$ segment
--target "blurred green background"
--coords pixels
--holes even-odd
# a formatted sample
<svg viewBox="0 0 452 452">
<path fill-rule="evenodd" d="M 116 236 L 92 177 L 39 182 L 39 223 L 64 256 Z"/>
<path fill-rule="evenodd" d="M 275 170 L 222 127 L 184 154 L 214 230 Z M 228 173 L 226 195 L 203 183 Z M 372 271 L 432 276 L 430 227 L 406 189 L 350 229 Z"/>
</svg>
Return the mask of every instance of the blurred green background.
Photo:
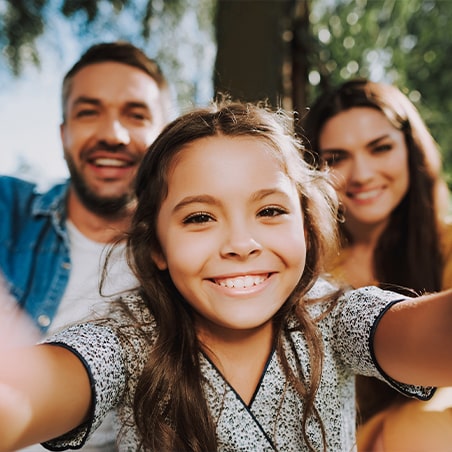
<svg viewBox="0 0 452 452">
<path fill-rule="evenodd" d="M 205 104 L 220 91 L 248 100 L 266 99 L 272 104 L 294 110 L 302 116 L 323 87 L 338 84 L 351 77 L 364 76 L 376 81 L 384 81 L 398 85 L 418 107 L 442 151 L 446 176 L 451 185 L 452 163 L 452 96 L 449 87 L 452 76 L 452 1 L 445 0 L 112 0 L 0 0 L 0 102 L 22 79 L 35 80 L 52 63 L 59 79 L 84 49 L 95 42 L 126 39 L 141 47 L 160 62 L 172 85 L 178 110 L 183 111 L 194 105 Z M 16 173 L 31 170 L 23 153 L 11 172 Z M 13 102 L 9 96 L 8 101 L 0 103 L 1 112 L 7 112 Z M 27 124 L 21 124 L 21 132 L 27 134 Z M 0 153 L 16 151 L 4 146 Z M 52 88 L 59 94 L 60 87 L 53 82 Z"/>
</svg>

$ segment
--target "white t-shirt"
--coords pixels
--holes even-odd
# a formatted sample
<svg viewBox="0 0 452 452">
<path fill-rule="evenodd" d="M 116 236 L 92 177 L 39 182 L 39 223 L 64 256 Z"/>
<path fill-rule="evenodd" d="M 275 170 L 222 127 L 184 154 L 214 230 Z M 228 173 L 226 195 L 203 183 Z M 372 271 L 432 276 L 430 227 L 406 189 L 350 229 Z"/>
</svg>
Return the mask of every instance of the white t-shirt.
<svg viewBox="0 0 452 452">
<path fill-rule="evenodd" d="M 136 288 L 137 281 L 127 264 L 125 257 L 125 244 L 116 245 L 109 257 L 106 278 L 102 286 L 102 296 L 100 290 L 100 282 L 106 258 L 111 247 L 107 244 L 95 242 L 84 235 L 68 220 L 66 224 L 70 243 L 71 268 L 69 280 L 65 292 L 52 323 L 48 329 L 47 336 L 51 335 L 63 327 L 84 320 L 96 317 L 102 317 L 108 309 L 108 302 L 117 297 L 119 293 L 123 294 Z M 93 436 L 81 450 L 87 452 L 112 452 L 111 440 L 115 437 L 113 425 L 113 413 L 110 413 Z M 20 451 L 25 452 L 41 452 L 47 450 L 39 445 L 34 445 Z"/>
<path fill-rule="evenodd" d="M 102 287 L 102 296 L 100 292 L 100 285 L 101 277 L 110 245 L 93 241 L 82 234 L 71 222 L 67 220 L 67 227 L 70 243 L 71 261 L 72 265 L 67 287 L 55 317 L 48 330 L 47 336 L 61 328 L 76 321 L 89 319 L 95 316 L 101 316 L 105 314 L 108 307 L 108 301 L 115 298 L 120 293 L 132 290 L 137 286 L 137 282 L 126 262 L 125 255 L 125 244 L 120 244 L 115 246 L 108 260 L 107 275 Z"/>
</svg>

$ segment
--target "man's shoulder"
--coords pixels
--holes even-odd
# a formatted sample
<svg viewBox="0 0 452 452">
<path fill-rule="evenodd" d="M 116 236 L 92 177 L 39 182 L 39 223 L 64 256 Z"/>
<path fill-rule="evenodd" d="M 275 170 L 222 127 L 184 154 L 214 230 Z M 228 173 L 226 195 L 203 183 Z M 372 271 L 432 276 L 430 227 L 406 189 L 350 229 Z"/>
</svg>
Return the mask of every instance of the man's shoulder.
<svg viewBox="0 0 452 452">
<path fill-rule="evenodd" d="M 41 191 L 36 183 L 12 176 L 1 175 L 0 178 L 0 206 L 4 209 L 11 208 L 9 209 L 20 210 L 25 209 L 30 212 L 36 210 L 46 210 L 51 208 L 63 198 L 67 190 L 68 182 L 66 181 L 53 185 L 43 192 Z"/>
<path fill-rule="evenodd" d="M 32 191 L 36 189 L 36 184 L 32 182 L 13 176 L 4 175 L 0 175 L 0 186 L 5 187 L 3 188 L 14 190 L 18 190 L 27 189 Z"/>
</svg>

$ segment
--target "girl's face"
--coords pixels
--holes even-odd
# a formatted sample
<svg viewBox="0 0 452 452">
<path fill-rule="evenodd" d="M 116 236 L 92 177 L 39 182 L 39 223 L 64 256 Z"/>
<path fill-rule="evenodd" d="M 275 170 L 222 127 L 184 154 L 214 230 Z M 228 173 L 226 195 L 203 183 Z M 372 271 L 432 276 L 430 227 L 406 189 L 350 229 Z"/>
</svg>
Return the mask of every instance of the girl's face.
<svg viewBox="0 0 452 452">
<path fill-rule="evenodd" d="M 300 199 L 295 186 L 284 172 L 263 141 L 249 137 L 233 137 L 216 136 L 196 140 L 182 149 L 172 162 L 168 176 L 168 194 L 158 214 L 157 229 L 162 253 L 152 255 L 159 269 L 168 269 L 176 287 L 197 313 L 198 328 L 211 334 L 241 334 L 248 330 L 271 328 L 271 319 L 288 297 L 301 277 L 305 263 L 306 248 Z"/>
<path fill-rule="evenodd" d="M 319 146 L 322 159 L 331 168 L 337 191 L 345 208 L 346 221 L 349 226 L 359 227 L 361 225 L 383 225 L 388 222 L 390 214 L 402 200 L 409 188 L 409 178 L 408 155 L 404 134 L 390 123 L 383 113 L 375 109 L 367 107 L 355 107 L 337 114 L 326 122 L 319 138 Z"/>
</svg>

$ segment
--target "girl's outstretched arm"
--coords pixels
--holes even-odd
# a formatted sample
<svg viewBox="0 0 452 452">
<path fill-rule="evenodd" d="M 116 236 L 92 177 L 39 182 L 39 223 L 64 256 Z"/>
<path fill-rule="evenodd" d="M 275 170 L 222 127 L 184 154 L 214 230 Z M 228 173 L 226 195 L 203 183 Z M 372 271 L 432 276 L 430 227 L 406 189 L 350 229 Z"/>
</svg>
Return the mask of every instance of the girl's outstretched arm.
<svg viewBox="0 0 452 452">
<path fill-rule="evenodd" d="M 81 361 L 71 352 L 61 347 L 52 345 L 40 345 L 17 349 L 13 348 L 0 350 L 0 433 L 0 452 L 13 451 L 24 446 L 41 442 L 58 436 L 80 425 L 87 417 L 91 400 L 91 393 L 88 375 Z"/>
<path fill-rule="evenodd" d="M 2 286 L 0 278 L 0 452 L 13 451 L 24 446 L 44 441 L 60 435 L 80 425 L 87 416 L 91 401 L 91 393 L 88 375 L 83 365 L 76 355 L 61 347 L 53 345 L 34 345 L 39 338 L 39 334 L 27 317 L 17 306 L 16 302 L 10 298 Z"/>
<path fill-rule="evenodd" d="M 451 290 L 407 300 L 396 304 L 389 309 L 382 317 L 376 328 L 374 343 L 375 355 L 379 364 L 385 372 L 395 380 L 406 383 L 428 386 L 452 386 L 452 290 Z"/>
</svg>

